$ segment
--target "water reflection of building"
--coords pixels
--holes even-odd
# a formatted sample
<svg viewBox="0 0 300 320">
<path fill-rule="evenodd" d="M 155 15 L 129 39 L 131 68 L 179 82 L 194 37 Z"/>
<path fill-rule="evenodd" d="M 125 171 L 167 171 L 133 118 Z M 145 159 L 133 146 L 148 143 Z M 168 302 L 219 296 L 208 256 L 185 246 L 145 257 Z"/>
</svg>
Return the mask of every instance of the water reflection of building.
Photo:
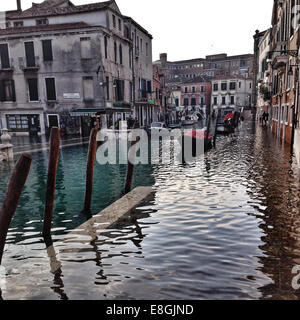
<svg viewBox="0 0 300 320">
<path fill-rule="evenodd" d="M 299 176 L 297 176 L 297 170 L 289 164 L 290 155 L 289 148 L 284 148 L 279 144 L 265 133 L 258 129 L 254 146 L 254 155 L 256 160 L 259 165 L 253 165 L 249 171 L 248 180 L 248 193 L 253 201 L 253 206 L 257 212 L 257 218 L 260 222 L 259 228 L 263 231 L 264 235 L 261 239 L 263 243 L 260 248 L 263 254 L 258 258 L 261 265 L 259 269 L 262 273 L 272 280 L 273 282 L 258 289 L 262 295 L 262 299 L 300 299 L 300 292 L 292 289 L 292 280 L 295 275 L 292 274 L 293 267 L 300 264 L 300 240 L 299 235 L 300 227 L 299 204 Z M 264 147 L 265 151 L 261 152 Z"/>
</svg>

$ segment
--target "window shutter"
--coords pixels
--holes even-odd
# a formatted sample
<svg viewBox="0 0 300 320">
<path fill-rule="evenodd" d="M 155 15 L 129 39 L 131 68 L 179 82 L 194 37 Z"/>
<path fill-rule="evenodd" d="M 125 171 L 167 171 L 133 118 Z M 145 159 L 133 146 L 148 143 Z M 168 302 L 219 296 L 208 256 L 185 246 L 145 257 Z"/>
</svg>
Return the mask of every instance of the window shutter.
<svg viewBox="0 0 300 320">
<path fill-rule="evenodd" d="M 44 61 L 53 61 L 53 56 L 52 45 L 52 41 L 50 40 L 44 40 L 43 42 L 42 40 L 43 53 Z"/>
<path fill-rule="evenodd" d="M 3 80 L 0 80 L 0 100 L 1 102 L 5 101 L 4 85 L 4 84 Z"/>
<path fill-rule="evenodd" d="M 53 78 L 46 78 L 46 83 L 47 99 L 49 101 L 54 101 L 56 100 L 56 96 L 55 79 Z"/>
<path fill-rule="evenodd" d="M 15 102 L 16 102 L 16 97 L 15 88 L 15 84 L 14 80 L 11 80 L 12 94 L 12 101 Z"/>
</svg>

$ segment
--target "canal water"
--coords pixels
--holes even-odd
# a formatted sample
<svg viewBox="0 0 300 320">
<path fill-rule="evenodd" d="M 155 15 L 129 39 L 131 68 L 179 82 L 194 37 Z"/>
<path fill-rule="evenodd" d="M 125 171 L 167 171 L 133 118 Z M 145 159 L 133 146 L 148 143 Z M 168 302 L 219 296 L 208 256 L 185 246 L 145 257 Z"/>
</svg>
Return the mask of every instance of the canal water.
<svg viewBox="0 0 300 320">
<path fill-rule="evenodd" d="M 6 289 L 2 290 L 4 299 L 226 299 L 300 299 L 300 292 L 292 288 L 293 268 L 300 264 L 300 232 L 299 173 L 288 147 L 282 144 L 266 129 L 250 121 L 242 124 L 234 135 L 218 138 L 216 148 L 202 156 L 194 163 L 186 165 L 151 165 L 137 167 L 134 185 L 153 186 L 153 199 L 142 205 L 125 221 L 117 223 L 99 235 L 96 240 L 84 244 L 74 239 L 67 249 L 58 243 L 66 234 L 84 221 L 84 217 L 80 215 L 84 196 L 84 183 L 87 146 L 64 148 L 60 157 L 54 220 L 54 246 L 61 265 L 61 273 L 54 275 L 50 273 L 49 260 L 41 237 L 41 233 L 47 162 L 47 152 L 35 153 L 32 169 L 8 237 L 8 244 L 2 264 L 6 269 Z M 119 198 L 124 181 L 126 166 L 101 166 L 97 164 L 95 170 L 95 191 L 93 201 L 93 212 L 97 212 Z M 11 171 L 10 167 L 6 164 L 0 166 L 0 201 L 3 196 Z"/>
</svg>

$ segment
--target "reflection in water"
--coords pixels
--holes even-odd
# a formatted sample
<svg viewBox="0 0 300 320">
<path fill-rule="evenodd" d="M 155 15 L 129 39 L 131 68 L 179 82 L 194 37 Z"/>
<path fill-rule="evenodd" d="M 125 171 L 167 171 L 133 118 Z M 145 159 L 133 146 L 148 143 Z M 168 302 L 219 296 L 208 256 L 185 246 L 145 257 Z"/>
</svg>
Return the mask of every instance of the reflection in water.
<svg viewBox="0 0 300 320">
<path fill-rule="evenodd" d="M 136 166 L 135 185 L 154 185 L 155 194 L 154 199 L 141 206 L 133 213 L 103 231 L 99 231 L 100 226 L 91 225 L 87 233 L 75 235 L 66 233 L 85 220 L 78 215 L 82 208 L 85 184 L 86 148 L 72 148 L 62 151 L 63 160 L 60 164 L 53 238 L 55 242 L 56 259 L 63 264 L 54 277 L 49 271 L 49 258 L 40 243 L 39 225 L 40 211 L 37 207 L 42 198 L 34 192 L 39 175 L 30 176 L 25 195 L 29 202 L 22 202 L 9 235 L 9 241 L 14 244 L 17 239 L 21 239 L 17 246 L 9 247 L 4 258 L 5 265 L 18 270 L 8 280 L 7 290 L 3 292 L 4 298 L 20 298 L 57 299 L 57 293 L 60 299 L 201 299 L 300 299 L 299 293 L 291 288 L 292 268 L 300 263 L 299 176 L 290 157 L 289 149 L 276 140 L 269 131 L 249 122 L 244 122 L 234 135 L 218 137 L 216 148 L 199 158 L 195 163 L 183 165 L 170 165 Z M 124 184 L 126 166 L 95 166 L 95 176 L 94 213 L 105 207 L 118 198 Z M 19 222 L 22 215 L 28 218 L 27 229 Z M 46 169 L 39 162 L 39 172 L 45 175 Z M 5 182 L 5 176 L 0 182 L 0 195 Z M 29 252 L 20 253 L 22 245 Z M 36 160 L 38 162 L 44 157 L 40 154 Z M 19 270 L 20 260 L 23 266 Z"/>
<path fill-rule="evenodd" d="M 248 192 L 253 202 L 254 208 L 258 211 L 257 218 L 261 221 L 259 227 L 263 232 L 262 240 L 264 244 L 259 247 L 265 255 L 258 258 L 262 266 L 258 268 L 274 282 L 258 289 L 262 294 L 262 299 L 300 299 L 300 293 L 292 289 L 292 280 L 295 275 L 292 274 L 292 268 L 297 265 L 300 265 L 300 245 L 299 186 L 299 182 L 297 168 L 290 165 L 289 148 L 282 150 L 279 144 L 275 147 L 276 142 L 270 137 L 266 137 L 267 133 L 257 130 L 254 148 L 254 152 L 256 161 L 255 168 L 249 169 L 249 188 Z M 260 151 L 264 148 L 264 152 Z"/>
</svg>

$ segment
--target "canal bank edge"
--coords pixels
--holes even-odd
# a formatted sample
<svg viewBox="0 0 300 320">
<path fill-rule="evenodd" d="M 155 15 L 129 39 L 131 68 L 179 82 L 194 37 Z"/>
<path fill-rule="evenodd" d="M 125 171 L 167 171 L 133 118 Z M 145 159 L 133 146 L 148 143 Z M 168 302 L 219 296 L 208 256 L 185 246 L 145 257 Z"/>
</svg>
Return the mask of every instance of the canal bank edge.
<svg viewBox="0 0 300 320">
<path fill-rule="evenodd" d="M 69 235 L 89 235 L 95 240 L 97 236 L 97 231 L 107 229 L 119 220 L 124 216 L 129 213 L 133 210 L 137 208 L 137 206 L 146 201 L 152 195 L 153 191 L 152 187 L 137 187 L 132 191 L 121 198 L 105 209 L 100 212 L 89 220 L 71 232 Z"/>
</svg>

